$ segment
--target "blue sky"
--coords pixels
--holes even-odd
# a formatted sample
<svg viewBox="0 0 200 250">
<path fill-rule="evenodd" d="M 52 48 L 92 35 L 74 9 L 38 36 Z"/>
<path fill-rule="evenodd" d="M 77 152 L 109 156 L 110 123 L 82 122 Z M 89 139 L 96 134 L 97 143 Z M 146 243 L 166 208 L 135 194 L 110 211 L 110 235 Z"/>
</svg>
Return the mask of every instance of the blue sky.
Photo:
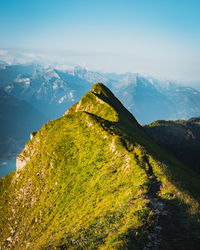
<svg viewBox="0 0 200 250">
<path fill-rule="evenodd" d="M 42 58 L 47 61 L 74 64 L 80 64 L 96 70 L 123 72 L 129 71 L 142 73 L 143 72 L 161 77 L 195 81 L 200 81 L 200 1 L 194 0 L 92 0 L 0 0 L 0 28 L 1 32 L 0 43 L 0 55 L 5 57 L 6 51 L 21 53 L 30 58 Z"/>
</svg>

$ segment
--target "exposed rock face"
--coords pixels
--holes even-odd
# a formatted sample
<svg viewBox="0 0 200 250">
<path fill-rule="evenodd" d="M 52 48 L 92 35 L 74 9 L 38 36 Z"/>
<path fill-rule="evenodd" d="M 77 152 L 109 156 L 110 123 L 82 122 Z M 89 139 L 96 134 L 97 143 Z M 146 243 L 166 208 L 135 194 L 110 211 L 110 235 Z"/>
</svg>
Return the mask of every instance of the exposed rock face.
<svg viewBox="0 0 200 250">
<path fill-rule="evenodd" d="M 39 138 L 36 138 L 34 141 L 33 139 L 35 136 L 37 132 L 32 132 L 30 135 L 30 141 L 28 141 L 24 149 L 18 156 L 16 159 L 16 170 L 18 171 L 22 169 L 30 160 L 32 156 L 35 152 L 36 148 L 37 150 L 37 145 L 39 141 Z"/>
<path fill-rule="evenodd" d="M 33 131 L 30 135 L 30 140 L 32 140 L 34 136 L 35 136 L 37 132 Z"/>
<path fill-rule="evenodd" d="M 26 159 L 22 159 L 18 156 L 16 159 L 16 170 L 18 171 L 22 169 L 26 164 L 29 159 L 25 160 Z"/>
<path fill-rule="evenodd" d="M 25 157 L 26 152 L 28 156 L 29 155 L 31 156 L 32 155 L 31 151 L 27 145 L 26 146 L 23 151 L 23 155 L 22 153 L 18 155 L 18 157 L 16 159 L 16 170 L 18 171 L 22 169 L 30 159 L 30 158 L 31 157 L 27 156 Z"/>
</svg>

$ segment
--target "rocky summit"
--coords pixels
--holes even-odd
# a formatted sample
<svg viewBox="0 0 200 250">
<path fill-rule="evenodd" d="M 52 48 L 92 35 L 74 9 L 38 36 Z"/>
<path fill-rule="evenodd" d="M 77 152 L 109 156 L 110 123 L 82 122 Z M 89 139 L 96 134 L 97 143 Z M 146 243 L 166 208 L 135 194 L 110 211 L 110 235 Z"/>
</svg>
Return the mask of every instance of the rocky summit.
<svg viewBox="0 0 200 250">
<path fill-rule="evenodd" d="M 4 177 L 0 181 L 0 249 L 146 249 L 198 249 L 200 245 L 200 211 L 199 207 L 200 177 L 174 158 L 156 143 L 138 123 L 134 117 L 130 114 L 108 88 L 98 82 L 92 87 L 91 91 L 84 95 L 81 100 L 72 106 L 61 118 L 48 122 L 38 131 L 34 133 L 17 159 L 17 170 Z"/>
</svg>

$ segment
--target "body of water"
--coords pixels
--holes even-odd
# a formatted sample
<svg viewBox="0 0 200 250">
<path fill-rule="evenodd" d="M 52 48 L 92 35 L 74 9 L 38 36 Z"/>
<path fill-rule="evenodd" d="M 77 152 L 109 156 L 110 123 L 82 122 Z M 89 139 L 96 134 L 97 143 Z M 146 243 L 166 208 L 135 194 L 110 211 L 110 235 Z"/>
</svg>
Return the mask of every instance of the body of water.
<svg viewBox="0 0 200 250">
<path fill-rule="evenodd" d="M 0 161 L 0 178 L 1 178 L 6 175 L 10 173 L 16 169 L 16 159 L 14 159 L 10 160 Z"/>
</svg>

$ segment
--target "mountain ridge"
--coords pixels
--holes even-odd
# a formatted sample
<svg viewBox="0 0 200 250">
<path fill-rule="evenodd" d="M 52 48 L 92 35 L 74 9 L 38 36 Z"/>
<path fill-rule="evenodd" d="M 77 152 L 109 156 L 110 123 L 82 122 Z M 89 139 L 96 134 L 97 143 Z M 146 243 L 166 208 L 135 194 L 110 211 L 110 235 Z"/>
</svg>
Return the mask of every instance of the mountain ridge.
<svg viewBox="0 0 200 250">
<path fill-rule="evenodd" d="M 88 112 L 91 110 L 91 112 L 89 113 L 97 114 L 104 119 L 115 122 L 119 122 L 120 120 L 120 116 L 125 116 L 129 118 L 132 121 L 136 122 L 135 118 L 133 116 L 129 111 L 128 113 L 126 109 L 123 105 L 113 94 L 106 86 L 101 83 L 97 83 L 91 88 L 90 92 L 86 93 L 81 99 L 78 103 L 74 104 L 70 109 L 69 108 L 65 114 L 65 115 L 69 114 L 75 111 L 79 111 L 83 110 Z M 106 116 L 105 115 L 101 116 L 101 108 L 104 104 L 104 106 L 106 105 L 108 110 Z M 98 103 L 99 109 L 95 111 L 95 106 L 90 104 L 90 100 L 92 104 L 92 99 L 94 102 L 96 101 L 100 103 L 99 105 Z M 84 107 L 84 103 L 86 99 L 87 105 L 87 107 Z M 91 109 L 91 107 L 94 107 L 94 110 L 92 110 Z M 104 108 L 103 110 L 102 108 L 103 112 L 105 112 Z"/>
<path fill-rule="evenodd" d="M 186 249 L 190 247 L 194 249 L 199 245 L 198 233 L 200 228 L 199 221 L 200 212 L 199 207 L 199 183 L 200 177 L 182 165 L 158 146 L 155 142 L 135 120 L 130 120 L 126 115 L 117 121 L 113 113 L 107 113 L 107 106 L 104 99 L 101 103 L 95 99 L 95 103 L 90 103 L 90 110 L 74 112 L 74 107 L 68 114 L 47 123 L 40 130 L 35 133 L 18 158 L 26 162 L 23 167 L 0 179 L 0 245 L 2 249 L 12 248 L 25 249 L 73 248 L 88 249 L 160 249 Z M 98 84 L 94 87 L 101 96 L 109 96 L 107 102 L 115 103 L 115 99 L 110 101 L 109 91 L 102 84 Z M 102 110 L 102 116 L 106 118 L 114 117 L 114 121 L 105 119 L 98 116 L 99 104 Z M 114 107 L 115 111 L 124 109 L 124 106 Z M 82 102 L 79 108 L 87 106 L 87 102 Z"/>
</svg>

